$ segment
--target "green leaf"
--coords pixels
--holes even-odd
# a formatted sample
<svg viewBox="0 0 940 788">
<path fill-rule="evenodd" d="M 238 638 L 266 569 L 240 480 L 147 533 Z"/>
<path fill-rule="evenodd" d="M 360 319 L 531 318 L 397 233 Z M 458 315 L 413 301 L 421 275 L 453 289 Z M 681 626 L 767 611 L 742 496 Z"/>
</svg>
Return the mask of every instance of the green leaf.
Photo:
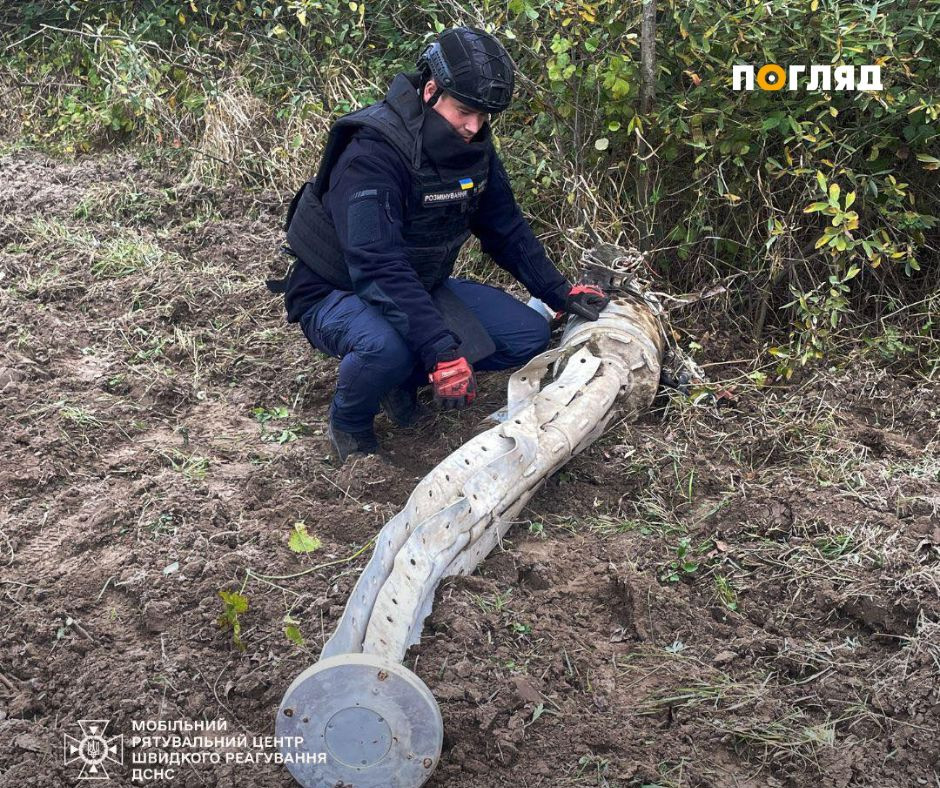
<svg viewBox="0 0 940 788">
<path fill-rule="evenodd" d="M 816 171 L 816 179 L 820 189 L 825 193 L 827 190 L 827 181 L 825 177 L 820 171 Z"/>
<path fill-rule="evenodd" d="M 935 170 L 940 169 L 940 159 L 926 154 L 917 154 L 917 160 L 927 165 L 924 169 L 929 170 Z"/>
<path fill-rule="evenodd" d="M 805 208 L 803 212 L 808 213 L 823 211 L 830 207 L 828 203 L 824 202 L 814 202 Z"/>
<path fill-rule="evenodd" d="M 224 630 L 231 629 L 233 642 L 240 651 L 245 651 L 245 646 L 240 636 L 241 632 L 241 624 L 238 616 L 248 610 L 248 599 L 239 593 L 235 592 L 219 591 L 218 593 L 223 603 L 223 612 L 218 621 L 218 626 Z"/>
<path fill-rule="evenodd" d="M 283 622 L 285 626 L 284 631 L 285 635 L 289 641 L 298 646 L 304 646 L 304 639 L 298 625 L 299 622 L 294 619 L 288 614 L 284 616 Z"/>
<path fill-rule="evenodd" d="M 830 204 L 837 206 L 839 199 L 841 191 L 839 186 L 836 182 L 829 185 L 828 192 L 829 200 Z"/>
<path fill-rule="evenodd" d="M 288 546 L 293 552 L 303 554 L 314 552 L 321 547 L 321 541 L 315 536 L 308 534 L 305 523 L 301 522 L 295 522 L 289 539 Z"/>
<path fill-rule="evenodd" d="M 765 118 L 762 123 L 761 128 L 762 131 L 768 131 L 778 127 L 786 119 L 784 114 L 781 112 L 776 112 Z"/>
<path fill-rule="evenodd" d="M 236 592 L 218 591 L 219 595 L 223 601 L 227 613 L 231 611 L 236 614 L 245 613 L 248 609 L 248 599 L 244 596 Z"/>
<path fill-rule="evenodd" d="M 557 54 L 567 53 L 571 47 L 571 40 L 555 34 L 549 48 Z"/>
<path fill-rule="evenodd" d="M 856 198 L 856 193 L 853 191 L 846 194 L 845 201 L 845 208 L 846 210 L 855 202 Z"/>
</svg>

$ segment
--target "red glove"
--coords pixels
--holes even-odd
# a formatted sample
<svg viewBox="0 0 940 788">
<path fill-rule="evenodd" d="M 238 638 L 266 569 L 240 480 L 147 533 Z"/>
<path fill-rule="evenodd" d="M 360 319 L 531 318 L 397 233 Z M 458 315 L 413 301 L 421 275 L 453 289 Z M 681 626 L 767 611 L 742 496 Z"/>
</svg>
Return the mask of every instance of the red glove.
<svg viewBox="0 0 940 788">
<path fill-rule="evenodd" d="M 600 287 L 589 285 L 579 284 L 572 287 L 567 297 L 563 311 L 568 313 L 575 314 L 589 321 L 596 321 L 599 317 L 601 311 L 606 307 L 610 300 Z"/>
<path fill-rule="evenodd" d="M 463 408 L 470 404 L 476 396 L 476 384 L 473 370 L 464 357 L 453 360 L 442 360 L 437 363 L 429 375 L 429 380 L 434 390 L 434 399 L 440 408 L 447 410 Z"/>
</svg>

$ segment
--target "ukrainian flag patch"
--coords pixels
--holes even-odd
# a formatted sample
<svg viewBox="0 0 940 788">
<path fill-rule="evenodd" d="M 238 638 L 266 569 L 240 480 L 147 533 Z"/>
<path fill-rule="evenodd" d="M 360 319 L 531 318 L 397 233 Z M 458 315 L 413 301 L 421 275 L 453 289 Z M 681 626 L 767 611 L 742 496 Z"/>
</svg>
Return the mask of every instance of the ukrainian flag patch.
<svg viewBox="0 0 940 788">
<path fill-rule="evenodd" d="M 462 178 L 459 180 L 459 184 L 462 190 L 472 189 L 474 185 L 472 178 Z"/>
</svg>

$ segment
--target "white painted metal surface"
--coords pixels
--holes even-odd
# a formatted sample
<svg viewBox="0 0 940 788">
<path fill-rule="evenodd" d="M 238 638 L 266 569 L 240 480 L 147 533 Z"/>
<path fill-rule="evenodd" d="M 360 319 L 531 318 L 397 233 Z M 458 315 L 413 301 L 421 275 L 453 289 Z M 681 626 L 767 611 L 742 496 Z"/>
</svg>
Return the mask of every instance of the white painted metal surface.
<svg viewBox="0 0 940 788">
<path fill-rule="evenodd" d="M 440 712 L 424 682 L 401 664 L 408 648 L 418 642 L 441 578 L 472 572 L 494 548 L 544 481 L 600 436 L 615 416 L 630 419 L 650 405 L 658 386 L 665 342 L 655 302 L 631 291 L 626 274 L 595 258 L 588 269 L 620 290 L 595 323 L 570 317 L 559 347 L 543 353 L 511 376 L 502 420 L 449 455 L 418 484 L 401 511 L 381 528 L 370 560 L 360 576 L 335 631 L 322 650 L 320 661 L 299 675 L 281 700 L 275 733 L 301 743 L 281 749 L 292 775 L 305 788 L 343 786 L 416 788 L 425 782 L 439 761 L 443 734 Z M 291 761 L 295 756 L 311 758 L 313 762 Z"/>
<path fill-rule="evenodd" d="M 598 437 L 617 411 L 639 411 L 648 406 L 657 389 L 663 348 L 661 329 L 650 307 L 640 299 L 624 297 L 613 300 L 595 323 L 572 317 L 558 348 L 545 352 L 512 375 L 509 382 L 506 421 L 468 441 L 438 465 L 418 484 L 405 506 L 379 533 L 371 560 L 362 573 L 335 632 L 323 649 L 322 658 L 345 653 L 373 653 L 401 662 L 408 647 L 418 642 L 438 584 L 444 576 L 470 573 L 495 546 L 542 482 Z"/>
</svg>

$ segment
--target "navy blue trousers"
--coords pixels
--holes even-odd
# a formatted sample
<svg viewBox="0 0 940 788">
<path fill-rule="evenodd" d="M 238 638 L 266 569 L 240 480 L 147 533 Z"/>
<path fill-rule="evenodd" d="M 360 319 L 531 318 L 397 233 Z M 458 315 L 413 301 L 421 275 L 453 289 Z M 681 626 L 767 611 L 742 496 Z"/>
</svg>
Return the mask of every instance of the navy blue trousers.
<svg viewBox="0 0 940 788">
<path fill-rule="evenodd" d="M 427 385 L 427 373 L 400 335 L 375 307 L 365 302 L 353 293 L 336 290 L 313 306 L 300 319 L 301 326 L 310 343 L 319 350 L 341 360 L 336 390 L 330 412 L 333 423 L 340 430 L 351 432 L 369 429 L 380 408 L 380 399 L 393 387 Z M 497 351 L 473 364 L 476 370 L 500 370 L 520 366 L 547 348 L 550 335 L 549 324 L 542 315 L 498 288 L 466 280 L 450 278 L 445 283 L 474 313 L 493 340 Z"/>
</svg>

